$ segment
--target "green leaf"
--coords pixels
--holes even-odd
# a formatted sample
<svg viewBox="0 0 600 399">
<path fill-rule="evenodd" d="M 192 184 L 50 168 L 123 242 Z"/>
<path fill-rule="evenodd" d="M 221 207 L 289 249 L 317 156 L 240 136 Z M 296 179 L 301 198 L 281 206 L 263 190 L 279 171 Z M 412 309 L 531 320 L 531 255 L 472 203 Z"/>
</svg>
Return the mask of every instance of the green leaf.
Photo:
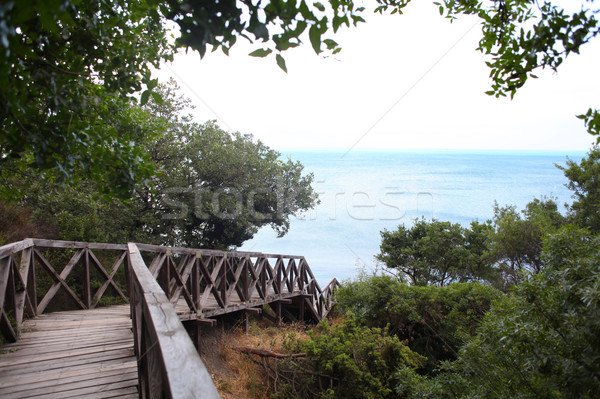
<svg viewBox="0 0 600 399">
<path fill-rule="evenodd" d="M 151 92 L 150 90 L 146 90 L 141 94 L 140 103 L 141 105 L 145 105 L 148 102 Z"/>
<path fill-rule="evenodd" d="M 309 31 L 309 36 L 311 44 L 315 52 L 318 54 L 322 51 L 320 50 L 321 42 L 321 33 L 317 25 L 312 25 Z"/>
<path fill-rule="evenodd" d="M 158 84 L 158 79 L 153 79 L 148 81 L 147 86 L 148 90 L 151 90 L 155 88 Z"/>
<path fill-rule="evenodd" d="M 315 8 L 317 8 L 319 11 L 324 12 L 325 10 L 325 9 L 324 5 L 319 2 L 315 2 L 314 4 Z"/>
<path fill-rule="evenodd" d="M 330 39 L 326 39 L 322 41 L 324 42 L 327 47 L 328 51 L 329 50 L 335 49 L 338 44 L 334 40 Z"/>
<path fill-rule="evenodd" d="M 161 95 L 157 92 L 152 91 L 151 94 L 153 99 L 156 104 L 163 104 L 164 101 Z"/>
<path fill-rule="evenodd" d="M 285 61 L 285 59 L 279 54 L 276 55 L 276 60 L 278 65 L 283 71 L 287 73 L 287 69 Z"/>
<path fill-rule="evenodd" d="M 271 53 L 272 53 L 272 50 L 270 49 L 257 49 L 249 54 L 250 56 L 257 57 L 265 57 Z"/>
</svg>

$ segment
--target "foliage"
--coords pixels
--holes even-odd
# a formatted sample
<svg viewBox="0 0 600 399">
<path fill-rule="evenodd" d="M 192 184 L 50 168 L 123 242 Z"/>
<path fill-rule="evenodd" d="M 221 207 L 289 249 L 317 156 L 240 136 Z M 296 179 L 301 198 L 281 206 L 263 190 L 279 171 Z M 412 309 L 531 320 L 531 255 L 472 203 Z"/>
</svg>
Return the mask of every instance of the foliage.
<svg viewBox="0 0 600 399">
<path fill-rule="evenodd" d="M 143 105 L 151 98 L 160 101 L 159 96 L 154 90 L 158 82 L 151 78 L 151 67 L 158 67 L 161 61 L 170 60 L 177 48 L 195 49 L 203 56 L 209 46 L 227 53 L 240 37 L 263 44 L 250 55 L 257 56 L 275 55 L 276 63 L 283 69 L 287 68 L 281 53 L 308 40 L 317 54 L 325 50 L 335 53 L 341 49 L 329 35 L 343 26 L 352 26 L 362 22 L 364 9 L 351 0 L 312 2 L 230 0 L 195 2 L 134 0 L 123 3 L 112 0 L 83 2 L 72 0 L 26 2 L 10 0 L 0 6 L 0 112 L 0 170 L 3 183 L 0 195 L 6 200 L 18 195 L 5 180 L 37 172 L 43 178 L 71 184 L 82 179 L 95 181 L 100 192 L 129 198 L 136 186 L 147 184 L 153 173 L 148 159 L 127 131 L 114 124 L 104 99 L 114 97 L 123 102 L 138 94 Z M 568 55 L 579 52 L 582 46 L 598 34 L 597 10 L 585 6 L 570 14 L 548 1 L 542 4 L 529 0 L 486 2 L 459 0 L 445 0 L 438 3 L 441 13 L 452 19 L 462 14 L 479 16 L 483 22 L 479 50 L 490 56 L 489 65 L 493 82 L 491 94 L 498 95 L 514 94 L 538 68 L 557 69 Z M 401 12 L 410 0 L 378 0 L 377 12 Z M 598 134 L 598 110 L 590 109 L 581 116 L 591 134 Z M 175 41 L 169 39 L 166 26 L 176 26 Z"/>
<path fill-rule="evenodd" d="M 432 284 L 445 285 L 455 281 L 466 281 L 479 279 L 488 273 L 485 258 L 485 247 L 490 226 L 474 222 L 471 230 L 464 228 L 457 224 L 435 220 L 428 222 L 424 219 L 416 220 L 410 229 L 401 224 L 396 231 L 385 231 L 381 232 L 382 239 L 380 251 L 376 258 L 384 263 L 389 268 L 398 270 L 414 285 L 425 285 Z"/>
<path fill-rule="evenodd" d="M 556 397 L 585 398 L 595 397 L 600 387 L 600 367 L 597 360 L 600 355 L 600 346 L 597 338 L 600 331 L 600 250 L 600 237 L 590 235 L 587 230 L 571 226 L 566 226 L 547 238 L 544 248 L 544 255 L 547 265 L 541 273 L 515 287 L 514 294 L 501 297 L 485 317 L 478 335 L 461 350 L 458 361 L 447 366 L 446 371 L 433 385 L 439 387 L 438 396 L 458 396 L 482 398 L 521 397 Z"/>
<path fill-rule="evenodd" d="M 97 195 L 98 187 L 94 181 L 83 181 L 76 189 L 33 177 L 15 182 L 27 188 L 27 194 L 21 201 L 22 208 L 33 215 L 32 222 L 41 226 L 43 221 L 54 227 L 55 233 L 52 238 L 106 242 L 124 242 L 131 241 L 195 247 L 226 248 L 240 245 L 255 234 L 261 226 L 270 225 L 281 235 L 285 234 L 289 226 L 289 217 L 315 205 L 318 200 L 311 186 L 313 175 L 302 175 L 303 167 L 299 162 L 279 160 L 280 154 L 248 135 L 223 131 L 213 122 L 198 124 L 185 112 L 189 107 L 189 100 L 178 96 L 176 84 L 158 86 L 155 90 L 164 99 L 160 104 L 151 100 L 144 108 L 134 104 L 113 110 L 113 121 L 129 131 L 152 160 L 154 169 L 159 172 L 152 180 L 152 188 L 139 188 L 131 201 L 119 201 Z"/>
<path fill-rule="evenodd" d="M 461 14 L 478 16 L 482 21 L 482 37 L 479 42 L 478 50 L 490 56 L 487 66 L 491 69 L 490 77 L 493 81 L 491 94 L 498 96 L 513 95 L 523 86 L 530 77 L 535 78 L 534 72 L 540 68 L 549 68 L 555 70 L 563 63 L 564 59 L 573 53 L 578 54 L 582 46 L 600 33 L 600 26 L 596 17 L 600 11 L 584 5 L 593 1 L 582 1 L 580 9 L 570 14 L 561 7 L 553 4 L 550 0 L 541 3 L 531 0 L 497 1 L 492 3 L 479 1 L 457 0 L 444 0 L 433 4 L 439 5 L 441 14 L 452 20 Z M 380 5 L 377 11 L 382 13 L 390 8 L 394 11 L 402 10 L 410 1 L 404 0 L 379 0 Z"/>
<path fill-rule="evenodd" d="M 151 78 L 151 69 L 159 67 L 161 61 L 170 60 L 178 47 L 197 49 L 202 57 L 208 45 L 221 49 L 227 54 L 239 35 L 249 40 L 273 43 L 278 64 L 285 70 L 285 62 L 279 52 L 300 45 L 302 32 L 308 31 L 311 45 L 318 54 L 324 49 L 337 52 L 340 47 L 326 35 L 329 30 L 337 31 L 341 25 L 351 26 L 363 20 L 359 15 L 362 10 L 348 0 L 311 4 L 276 0 L 261 2 L 228 0 L 196 2 L 134 0 L 125 2 L 110 0 L 79 1 L 75 0 L 43 1 L 10 1 L 0 4 L 0 85 L 3 89 L 0 95 L 0 177 L 5 180 L 11 177 L 31 174 L 33 170 L 45 179 L 53 179 L 71 184 L 84 180 L 93 180 L 101 192 L 128 198 L 137 186 L 146 185 L 153 174 L 149 161 L 129 132 L 113 122 L 110 108 L 105 102 L 107 97 L 125 103 L 138 95 L 143 105 L 151 98 L 160 101 L 159 95 L 154 91 L 158 80 Z M 9 199 L 19 195 L 10 184 L 3 184 L 0 194 Z M 166 26 L 178 28 L 175 41 L 170 39 Z M 266 55 L 274 49 L 262 49 L 252 55 Z"/>
<path fill-rule="evenodd" d="M 543 266 L 541 255 L 543 237 L 555 231 L 565 222 L 565 217 L 561 215 L 554 200 L 543 197 L 541 200 L 536 198 L 527 204 L 521 215 L 514 206 L 494 207 L 494 219 L 485 223 L 473 221 L 469 229 L 449 222 L 417 220 L 410 229 L 401 224 L 396 231 L 383 230 L 380 251 L 376 258 L 384 263 L 388 268 L 398 270 L 402 278 L 407 278 L 412 285 L 445 285 L 452 282 L 484 281 L 504 290 L 521 280 L 524 272 L 538 273 Z"/>
<path fill-rule="evenodd" d="M 337 31 L 342 25 L 349 26 L 365 21 L 360 15 L 364 8 L 355 6 L 353 0 L 338 0 L 326 2 L 293 2 L 282 0 L 272 0 L 268 2 L 254 2 L 250 0 L 239 0 L 209 1 L 200 3 L 188 2 L 182 3 L 171 0 L 160 6 L 167 18 L 176 22 L 179 26 L 181 35 L 177 40 L 177 45 L 194 48 L 203 56 L 208 45 L 213 46 L 213 51 L 219 48 L 226 54 L 236 42 L 238 36 L 251 40 L 272 43 L 276 54 L 276 62 L 285 70 L 285 64 L 280 52 L 299 46 L 303 39 L 302 34 L 307 31 L 311 45 L 316 53 L 320 53 L 324 46 L 335 53 L 341 50 L 336 42 L 324 35 L 330 30 Z M 273 53 L 273 48 L 263 48 L 255 51 L 249 55 L 262 57 Z"/>
<path fill-rule="evenodd" d="M 425 369 L 430 372 L 442 360 L 454 359 L 460 347 L 474 335 L 485 313 L 489 308 L 492 301 L 501 296 L 500 292 L 489 286 L 485 286 L 478 283 L 457 283 L 442 287 L 432 286 L 409 286 L 388 276 L 363 276 L 357 280 L 344 283 L 338 290 L 336 294 L 338 306 L 342 311 L 356 315 L 357 319 L 361 324 L 371 327 L 388 328 L 390 333 L 407 342 L 410 349 L 428 358 Z"/>
<path fill-rule="evenodd" d="M 188 106 L 185 100 L 176 96 L 176 87 L 172 84 L 159 87 L 158 91 L 164 99 L 163 104 L 151 103 L 149 109 L 155 122 L 165 126 L 165 134 L 157 140 L 148 144 L 148 149 L 161 173 L 152 191 L 139 192 L 147 217 L 144 221 L 147 229 L 172 244 L 200 247 L 224 248 L 233 245 L 237 246 L 253 236 L 261 226 L 270 225 L 282 236 L 289 229 L 289 216 L 311 208 L 318 202 L 312 187 L 313 174 L 302 175 L 303 167 L 299 162 L 280 160 L 280 154 L 248 135 L 225 132 L 213 122 L 198 124 L 192 122 L 190 116 L 184 114 Z"/>
<path fill-rule="evenodd" d="M 290 358 L 279 363 L 279 373 L 284 377 L 286 382 L 278 393 L 278 397 L 313 398 L 400 398 L 406 396 L 397 394 L 395 388 L 398 384 L 410 386 L 416 375 L 414 371 L 421 363 L 422 357 L 412 351 L 396 337 L 389 335 L 385 329 L 371 328 L 358 325 L 354 318 L 348 316 L 340 325 L 331 327 L 326 322 L 322 322 L 314 330 L 307 332 L 311 339 L 288 342 L 288 349 L 296 353 L 305 353 L 305 358 Z"/>
<path fill-rule="evenodd" d="M 524 86 L 529 78 L 536 78 L 537 70 L 547 68 L 555 71 L 570 54 L 580 54 L 582 46 L 600 34 L 600 26 L 597 16 L 600 10 L 593 7 L 594 0 L 583 0 L 572 6 L 573 12 L 565 11 L 562 1 L 559 6 L 548 0 L 541 2 L 530 0 L 501 0 L 492 2 L 465 0 L 440 0 L 434 2 L 439 8 L 440 14 L 452 21 L 461 15 L 476 15 L 481 21 L 482 36 L 477 50 L 488 56 L 487 66 L 490 68 L 491 90 L 486 93 L 497 97 L 509 94 L 512 98 L 520 88 Z M 588 133 L 599 136 L 600 117 L 597 109 L 590 108 L 586 113 L 577 117 L 584 120 Z M 409 4 L 410 0 L 378 0 L 377 12 L 383 13 L 390 10 L 394 13 L 401 13 L 403 8 Z M 600 142 L 600 136 L 596 139 Z"/>
<path fill-rule="evenodd" d="M 595 233 L 600 232 L 600 181 L 597 180 L 600 173 L 600 147 L 594 146 L 582 160 L 579 164 L 572 160 L 568 159 L 565 167 L 557 165 L 564 173 L 569 180 L 567 187 L 573 192 L 574 201 L 570 209 L 570 220 L 576 224 L 589 229 Z"/>
<path fill-rule="evenodd" d="M 0 5 L 0 85 L 3 89 L 0 95 L 0 144 L 2 177 L 26 174 L 31 167 L 42 172 L 42 178 L 64 181 L 77 181 L 83 177 L 96 181 L 100 190 L 127 197 L 135 183 L 144 182 L 153 174 L 143 154 L 131 139 L 128 132 L 111 123 L 110 108 L 104 102 L 107 96 L 117 96 L 121 102 L 126 102 L 129 95 L 140 90 L 143 83 L 150 85 L 150 67 L 169 57 L 169 48 L 160 15 L 156 12 L 149 12 L 146 1 L 117 2 L 113 1 L 47 1 L 8 1 Z M 4 197 L 13 193 L 4 185 Z"/>
<path fill-rule="evenodd" d="M 527 204 L 522 217 L 517 211 L 515 206 L 500 207 L 495 203 L 494 210 L 494 232 L 491 240 L 490 251 L 490 259 L 497 264 L 501 277 L 497 282 L 505 289 L 509 287 L 522 279 L 524 272 L 539 273 L 543 266 L 541 255 L 543 237 L 547 234 L 554 232 L 564 223 L 564 218 L 558 211 L 558 207 L 554 200 L 546 198 L 535 199 Z"/>
</svg>

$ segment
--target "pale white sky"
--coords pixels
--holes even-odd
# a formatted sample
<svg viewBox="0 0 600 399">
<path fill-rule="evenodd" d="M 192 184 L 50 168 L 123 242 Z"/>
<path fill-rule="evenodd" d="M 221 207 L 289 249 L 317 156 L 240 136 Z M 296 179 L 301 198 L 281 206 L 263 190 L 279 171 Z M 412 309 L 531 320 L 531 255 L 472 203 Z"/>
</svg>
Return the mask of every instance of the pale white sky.
<svg viewBox="0 0 600 399">
<path fill-rule="evenodd" d="M 593 141 L 575 115 L 598 106 L 600 44 L 598 40 L 587 45 L 580 56 L 572 55 L 556 74 L 549 71 L 540 73 L 540 79 L 529 81 L 513 100 L 492 98 L 483 93 L 489 89 L 489 72 L 480 53 L 475 51 L 481 33 L 475 19 L 463 17 L 451 24 L 439 15 L 436 7 L 430 2 L 418 2 L 408 6 L 404 15 L 384 16 L 368 15 L 367 22 L 338 34 L 335 39 L 344 47 L 340 54 L 329 58 L 317 57 L 308 43 L 285 54 L 288 70 L 287 74 L 278 68 L 273 58 L 261 59 L 246 55 L 255 48 L 238 41 L 228 57 L 220 52 L 209 54 L 202 61 L 196 52 L 177 56 L 172 65 L 165 65 L 158 74 L 161 82 L 173 75 L 196 106 L 195 115 L 199 122 L 215 118 L 224 129 L 250 133 L 276 150 L 303 149 L 399 149 L 484 149 L 585 151 Z"/>
</svg>

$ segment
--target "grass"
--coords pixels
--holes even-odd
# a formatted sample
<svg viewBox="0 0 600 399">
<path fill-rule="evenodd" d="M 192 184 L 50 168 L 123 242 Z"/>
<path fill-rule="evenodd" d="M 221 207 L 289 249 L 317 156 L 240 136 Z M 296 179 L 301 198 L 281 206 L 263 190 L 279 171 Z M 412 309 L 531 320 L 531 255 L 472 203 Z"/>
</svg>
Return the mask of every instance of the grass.
<svg viewBox="0 0 600 399">
<path fill-rule="evenodd" d="M 220 332 L 220 336 L 215 338 L 218 346 L 218 351 L 203 350 L 203 357 L 215 384 L 220 394 L 223 399 L 263 399 L 270 398 L 273 391 L 272 383 L 268 378 L 263 367 L 259 356 L 241 353 L 237 348 L 255 348 L 264 349 L 276 352 L 284 352 L 283 345 L 284 341 L 292 336 L 302 339 L 307 337 L 305 331 L 307 327 L 303 324 L 285 324 L 279 327 L 266 320 L 252 320 L 249 324 L 248 334 L 239 325 Z M 203 347 L 211 344 L 209 338 L 205 345 L 203 340 Z"/>
</svg>

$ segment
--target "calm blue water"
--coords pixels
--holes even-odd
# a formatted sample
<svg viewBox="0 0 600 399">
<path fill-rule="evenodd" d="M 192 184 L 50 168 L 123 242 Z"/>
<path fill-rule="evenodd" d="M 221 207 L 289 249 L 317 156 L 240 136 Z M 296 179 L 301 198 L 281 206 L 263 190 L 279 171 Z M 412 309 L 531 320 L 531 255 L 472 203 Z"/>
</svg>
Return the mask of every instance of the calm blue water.
<svg viewBox="0 0 600 399">
<path fill-rule="evenodd" d="M 314 209 L 299 217 L 292 217 L 290 232 L 280 239 L 270 228 L 264 228 L 251 240 L 245 243 L 241 249 L 273 253 L 304 255 L 318 280 L 323 285 L 333 277 L 344 279 L 354 277 L 362 267 L 368 269 L 375 267 L 374 257 L 379 251 L 380 231 L 396 229 L 399 224 L 411 225 L 415 218 L 446 220 L 467 226 L 474 219 L 482 221 L 492 218 L 494 201 L 501 206 L 511 204 L 521 209 L 535 197 L 548 196 L 556 197 L 559 204 L 571 203 L 571 192 L 563 186 L 568 181 L 554 163 L 564 165 L 567 156 L 578 162 L 586 153 L 480 153 L 440 152 L 433 153 L 417 152 L 351 152 L 343 156 L 344 152 L 312 151 L 295 151 L 282 154 L 304 163 L 305 171 L 314 173 L 315 179 L 314 187 L 320 196 L 321 203 Z"/>
</svg>

